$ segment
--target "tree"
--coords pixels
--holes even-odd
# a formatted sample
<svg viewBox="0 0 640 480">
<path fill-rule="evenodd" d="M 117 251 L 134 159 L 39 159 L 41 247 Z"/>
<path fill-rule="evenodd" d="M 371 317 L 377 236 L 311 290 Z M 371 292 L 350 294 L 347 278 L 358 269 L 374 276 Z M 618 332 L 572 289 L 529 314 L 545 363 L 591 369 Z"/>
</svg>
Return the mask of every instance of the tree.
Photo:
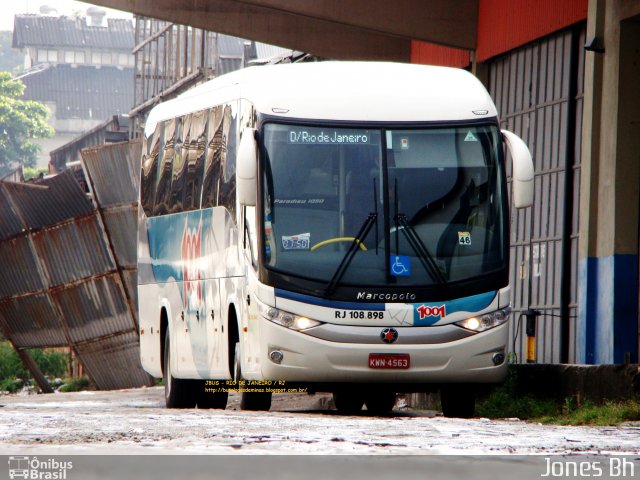
<svg viewBox="0 0 640 480">
<path fill-rule="evenodd" d="M 38 102 L 25 100 L 21 98 L 24 92 L 25 85 L 19 80 L 14 80 L 10 72 L 0 72 L 0 176 L 7 173 L 16 165 L 34 166 L 36 161 L 40 146 L 31 141 L 37 138 L 44 138 L 52 136 L 55 131 L 47 124 L 48 110 L 45 105 Z"/>
<path fill-rule="evenodd" d="M 10 71 L 15 75 L 21 72 L 24 66 L 24 54 L 18 50 L 12 48 L 13 31 L 0 31 L 0 71 Z"/>
</svg>

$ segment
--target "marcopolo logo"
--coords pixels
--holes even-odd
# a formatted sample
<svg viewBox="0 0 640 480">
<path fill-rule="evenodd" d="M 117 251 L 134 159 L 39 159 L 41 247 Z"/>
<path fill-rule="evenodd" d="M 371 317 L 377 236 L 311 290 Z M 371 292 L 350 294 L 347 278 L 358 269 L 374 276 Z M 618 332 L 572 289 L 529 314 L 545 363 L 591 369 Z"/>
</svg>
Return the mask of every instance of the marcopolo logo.
<svg viewBox="0 0 640 480">
<path fill-rule="evenodd" d="M 69 461 L 61 461 L 53 458 L 49 458 L 42 460 L 37 457 L 19 456 L 10 456 L 8 461 L 9 477 L 11 480 L 18 478 L 40 480 L 63 480 L 68 479 L 67 472 L 73 468 L 73 462 Z"/>
</svg>

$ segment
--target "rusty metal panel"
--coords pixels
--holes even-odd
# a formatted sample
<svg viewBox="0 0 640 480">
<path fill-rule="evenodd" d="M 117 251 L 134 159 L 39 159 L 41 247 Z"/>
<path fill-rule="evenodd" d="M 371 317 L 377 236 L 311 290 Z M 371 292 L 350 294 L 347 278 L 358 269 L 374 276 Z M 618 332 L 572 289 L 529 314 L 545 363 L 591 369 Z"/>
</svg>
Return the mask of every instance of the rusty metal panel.
<svg viewBox="0 0 640 480">
<path fill-rule="evenodd" d="M 104 233 L 100 227 L 95 212 L 93 215 L 42 230 L 34 234 L 33 238 L 38 254 L 48 273 L 50 287 L 60 286 L 75 281 L 111 271 L 116 268 L 112 258 L 110 257 Z"/>
<path fill-rule="evenodd" d="M 82 150 L 83 163 L 91 180 L 92 187 L 97 201 L 101 208 L 105 209 L 109 207 L 125 204 L 132 204 L 137 202 L 137 196 L 140 171 L 140 164 L 142 145 L 139 140 L 138 142 L 132 142 L 106 145 Z"/>
<path fill-rule="evenodd" d="M 23 229 L 22 223 L 16 213 L 13 209 L 10 202 L 10 198 L 4 189 L 5 182 L 3 180 L 0 184 L 0 239 L 5 239 L 22 233 Z"/>
<path fill-rule="evenodd" d="M 64 313 L 64 320 L 71 343 L 77 343 L 135 329 L 135 324 L 131 318 L 128 306 L 117 283 L 117 274 L 112 274 L 107 276 L 93 279 L 71 287 L 52 292 L 52 297 Z"/>
<path fill-rule="evenodd" d="M 49 295 L 43 293 L 28 296 L 17 299 L 10 299 L 0 304 L 0 321 L 2 325 L 2 330 L 10 333 L 11 340 L 18 347 L 64 346 L 68 344 L 61 321 Z"/>
<path fill-rule="evenodd" d="M 119 266 L 127 268 L 135 268 L 137 261 L 137 240 L 136 236 L 137 228 L 137 210 L 135 206 L 112 207 L 103 212 L 104 224 L 110 238 L 116 260 Z"/>
<path fill-rule="evenodd" d="M 0 298 L 14 296 L 42 290 L 45 288 L 44 280 L 41 276 L 29 242 L 29 238 L 26 236 L 16 237 L 6 240 L 0 242 Z"/>
<path fill-rule="evenodd" d="M 136 332 L 130 332 L 103 339 L 98 342 L 91 342 L 79 345 L 75 348 L 78 356 L 96 384 L 101 385 L 101 389 L 110 389 L 129 388 L 144 385 L 150 385 L 152 381 L 151 377 L 141 368 L 138 337 Z"/>
<path fill-rule="evenodd" d="M 3 217 L 6 221 L 0 243 L 0 326 L 3 332 L 18 348 L 68 345 L 83 354 L 79 358 L 100 389 L 132 387 L 151 384 L 151 379 L 140 366 L 135 301 L 135 241 L 135 203 L 127 197 L 127 204 L 109 207 L 103 220 L 103 210 L 98 212 L 77 183 L 72 173 L 66 172 L 48 180 L 40 186 L 0 183 Z M 124 173 L 113 170 L 114 177 L 103 188 L 122 183 L 117 176 Z M 109 239 L 107 223 L 114 234 L 113 240 Z M 128 179 L 133 186 L 136 180 Z"/>
<path fill-rule="evenodd" d="M 579 188 L 579 155 L 581 106 L 583 67 L 583 52 L 573 30 L 566 30 L 495 59 L 489 63 L 490 76 L 489 89 L 498 109 L 502 126 L 520 135 L 530 147 L 534 160 L 535 174 L 533 207 L 519 210 L 511 209 L 511 263 L 510 280 L 512 287 L 513 321 L 511 325 L 511 347 L 521 362 L 526 356 L 526 342 L 522 312 L 530 307 L 543 312 L 538 319 L 536 332 L 537 362 L 560 363 L 564 341 L 569 343 L 569 360 L 575 360 L 575 323 L 577 291 L 577 259 Z M 563 322 L 568 323 L 568 338 L 563 339 Z M 507 174 L 511 177 L 511 163 L 507 163 Z M 584 41 L 584 27 L 579 34 Z M 571 295 L 563 294 L 565 287 Z M 571 99 L 574 90 L 578 95 Z"/>
<path fill-rule="evenodd" d="M 13 199 L 13 203 L 19 211 L 17 212 L 22 218 L 29 229 L 38 229 L 49 225 L 53 225 L 72 218 L 88 215 L 95 209 L 80 187 L 71 171 L 66 171 L 62 173 L 44 181 L 42 185 L 37 185 L 13 183 L 4 183 L 3 186 Z"/>
</svg>

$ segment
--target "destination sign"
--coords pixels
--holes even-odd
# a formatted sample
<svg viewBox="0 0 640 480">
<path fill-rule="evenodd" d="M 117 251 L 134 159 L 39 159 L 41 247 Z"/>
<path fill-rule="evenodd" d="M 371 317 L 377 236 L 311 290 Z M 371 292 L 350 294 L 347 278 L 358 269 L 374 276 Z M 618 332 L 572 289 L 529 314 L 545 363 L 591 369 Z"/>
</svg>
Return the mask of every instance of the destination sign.
<svg viewBox="0 0 640 480">
<path fill-rule="evenodd" d="M 330 145 L 347 145 L 351 144 L 356 145 L 371 144 L 371 137 L 369 132 L 365 130 L 357 131 L 351 130 L 321 129 L 291 129 L 288 134 L 288 143 L 293 144 L 307 144 Z"/>
</svg>

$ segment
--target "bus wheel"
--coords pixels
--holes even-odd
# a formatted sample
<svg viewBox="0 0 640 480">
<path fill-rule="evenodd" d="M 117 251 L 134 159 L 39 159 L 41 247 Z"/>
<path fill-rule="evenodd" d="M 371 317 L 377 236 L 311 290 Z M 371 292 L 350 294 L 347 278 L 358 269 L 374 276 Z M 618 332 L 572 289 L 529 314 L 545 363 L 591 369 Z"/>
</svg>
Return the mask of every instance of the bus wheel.
<svg viewBox="0 0 640 480">
<path fill-rule="evenodd" d="M 166 330 L 164 342 L 164 370 L 163 374 L 165 399 L 166 408 L 194 408 L 196 404 L 196 393 L 197 383 L 192 380 L 178 379 L 174 378 L 171 373 L 170 350 L 170 340 L 169 329 Z"/>
<path fill-rule="evenodd" d="M 257 411 L 267 411 L 270 409 L 272 400 L 272 392 L 240 392 L 240 410 Z M 240 355 L 240 345 L 238 341 L 235 345 L 234 366 L 234 378 L 239 389 L 240 388 L 239 381 L 243 379 L 241 370 Z"/>
<path fill-rule="evenodd" d="M 378 392 L 371 392 L 366 396 L 365 403 L 368 411 L 374 414 L 379 414 L 388 413 L 392 411 L 396 401 L 396 392 L 380 391 Z"/>
<path fill-rule="evenodd" d="M 336 409 L 343 414 L 353 414 L 361 411 L 364 404 L 364 399 L 357 392 L 351 391 L 333 392 L 333 399 Z"/>
<path fill-rule="evenodd" d="M 471 418 L 474 416 L 475 404 L 475 391 L 472 386 L 464 385 L 448 385 L 441 388 L 440 393 L 442 410 L 445 417 L 466 418 Z"/>
<path fill-rule="evenodd" d="M 197 404 L 198 409 L 220 409 L 224 410 L 226 408 L 228 399 L 228 391 L 220 392 L 219 391 L 215 392 L 207 391 L 204 380 L 198 383 Z M 220 384 L 224 385 L 226 381 L 222 380 Z"/>
</svg>

